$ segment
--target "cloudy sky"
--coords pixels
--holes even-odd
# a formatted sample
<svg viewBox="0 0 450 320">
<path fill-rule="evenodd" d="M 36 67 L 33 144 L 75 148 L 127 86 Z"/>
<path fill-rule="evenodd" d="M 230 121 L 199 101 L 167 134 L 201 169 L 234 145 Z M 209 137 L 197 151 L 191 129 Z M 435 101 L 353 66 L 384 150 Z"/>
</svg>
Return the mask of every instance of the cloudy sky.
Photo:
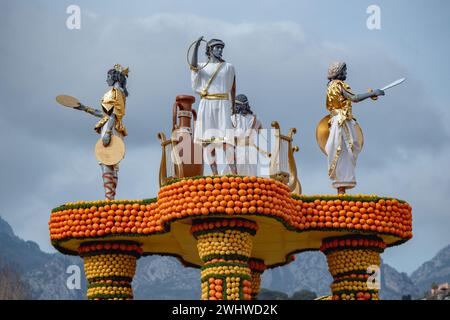
<svg viewBox="0 0 450 320">
<path fill-rule="evenodd" d="M 226 43 L 224 57 L 236 67 L 238 92 L 247 94 L 254 109 L 266 127 L 274 120 L 278 120 L 284 129 L 295 126 L 298 130 L 295 140 L 301 150 L 296 156 L 304 194 L 334 193 L 327 176 L 326 161 L 315 142 L 315 125 L 326 114 L 324 105 L 327 67 L 332 60 L 345 60 L 349 68 L 348 82 L 357 93 L 385 85 L 401 77 L 407 77 L 406 83 L 391 90 L 378 102 L 367 101 L 354 106 L 354 113 L 364 131 L 365 145 L 357 166 L 358 187 L 351 192 L 394 196 L 409 201 L 413 207 L 414 238 L 406 244 L 389 250 L 383 255 L 384 260 L 401 271 L 411 272 L 450 242 L 450 165 L 450 111 L 447 98 L 450 69 L 449 58 L 450 3 L 445 0 L 421 1 L 354 0 L 344 1 L 179 1 L 161 0 L 147 1 L 2 1 L 0 14 L 1 92 L 0 112 L 0 215 L 9 222 L 20 237 L 38 242 L 43 250 L 53 251 L 48 239 L 47 221 L 52 208 L 69 201 L 103 199 L 100 170 L 93 153 L 93 147 L 98 137 L 92 128 L 97 120 L 86 114 L 58 106 L 53 97 L 64 92 L 77 97 L 86 104 L 96 107 L 106 89 L 105 72 L 117 62 L 130 67 L 129 92 L 125 122 L 128 130 L 126 159 L 121 163 L 118 198 L 136 199 L 153 197 L 157 193 L 160 149 L 156 135 L 160 130 L 169 133 L 172 101 L 177 94 L 192 94 L 186 59 L 186 47 L 200 35 L 222 38 Z M 71 30 L 66 27 L 67 7 L 73 4 L 81 8 L 81 30 Z M 368 5 L 377 4 L 381 10 L 381 30 L 369 30 L 366 25 Z"/>
</svg>

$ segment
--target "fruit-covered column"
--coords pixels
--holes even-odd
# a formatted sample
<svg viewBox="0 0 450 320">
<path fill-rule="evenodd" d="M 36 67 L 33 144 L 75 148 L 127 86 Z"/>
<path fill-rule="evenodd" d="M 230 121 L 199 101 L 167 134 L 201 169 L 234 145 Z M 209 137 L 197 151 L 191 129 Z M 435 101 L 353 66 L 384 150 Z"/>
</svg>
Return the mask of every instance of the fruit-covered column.
<svg viewBox="0 0 450 320">
<path fill-rule="evenodd" d="M 201 270 L 201 276 L 202 300 L 251 300 L 251 271 L 249 267 L 249 259 L 251 255 L 253 241 L 253 237 L 256 233 L 257 225 L 255 222 L 245 219 L 207 218 L 194 220 L 191 228 L 191 232 L 197 240 L 198 253 L 204 264 Z"/>
<path fill-rule="evenodd" d="M 380 238 L 375 236 L 353 235 L 350 235 L 341 237 L 324 239 L 320 250 L 327 256 L 329 270 L 334 280 L 331 286 L 334 300 L 379 300 L 379 283 L 377 277 L 379 273 L 380 259 L 380 255 L 386 247 L 385 242 Z"/>
<path fill-rule="evenodd" d="M 254 258 L 249 259 L 249 268 L 250 266 L 252 280 L 251 281 L 251 294 L 252 300 L 256 300 L 260 291 L 261 277 L 262 273 L 266 270 L 267 267 L 263 260 Z"/>
<path fill-rule="evenodd" d="M 101 242 L 100 241 L 83 243 L 78 250 L 79 254 L 84 260 L 84 266 L 86 277 L 88 282 L 87 297 L 91 300 L 114 300 L 133 299 L 133 292 L 131 283 L 135 274 L 136 266 L 136 260 L 141 256 L 142 252 L 141 245 L 135 242 L 127 241 Z"/>
</svg>

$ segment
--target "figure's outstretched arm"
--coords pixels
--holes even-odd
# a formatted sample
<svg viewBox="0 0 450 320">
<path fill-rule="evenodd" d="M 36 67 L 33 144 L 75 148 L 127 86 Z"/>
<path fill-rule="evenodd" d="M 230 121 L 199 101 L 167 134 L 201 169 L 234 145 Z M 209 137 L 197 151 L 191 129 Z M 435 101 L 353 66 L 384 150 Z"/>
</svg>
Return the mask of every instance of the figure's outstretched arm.
<svg viewBox="0 0 450 320">
<path fill-rule="evenodd" d="M 367 99 L 385 95 L 385 92 L 382 90 L 378 89 L 371 91 L 367 93 L 359 94 L 354 94 L 344 89 L 342 89 L 342 94 L 348 99 L 355 103 L 357 103 Z"/>
<path fill-rule="evenodd" d="M 74 108 L 78 110 L 84 111 L 96 117 L 102 118 L 103 117 L 103 113 L 102 111 L 97 109 L 91 108 L 82 104 L 83 103 L 79 103 L 79 106 Z"/>
<path fill-rule="evenodd" d="M 196 42 L 194 49 L 193 55 L 191 61 L 191 66 L 194 70 L 198 69 L 198 53 L 199 47 L 201 43 L 202 39 L 203 41 L 203 36 L 201 36 Z"/>
</svg>

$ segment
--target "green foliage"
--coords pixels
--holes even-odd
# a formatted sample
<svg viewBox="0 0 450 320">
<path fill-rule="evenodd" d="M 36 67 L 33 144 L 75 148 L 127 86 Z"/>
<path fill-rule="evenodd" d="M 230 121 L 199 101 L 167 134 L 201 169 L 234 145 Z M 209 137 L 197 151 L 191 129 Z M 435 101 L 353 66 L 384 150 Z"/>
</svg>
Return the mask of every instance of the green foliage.
<svg viewBox="0 0 450 320">
<path fill-rule="evenodd" d="M 303 290 L 296 291 L 289 299 L 290 300 L 313 300 L 317 298 L 317 297 L 316 293 L 305 289 L 301 289 Z"/>
<path fill-rule="evenodd" d="M 228 177 L 238 177 L 242 178 L 246 176 L 238 175 L 226 174 L 228 175 L 210 176 L 196 176 L 180 178 L 172 178 L 166 181 L 161 187 L 164 187 L 183 180 L 197 180 L 202 178 L 207 179 L 205 178 L 210 178 L 214 179 L 215 178 L 219 178 L 223 176 Z"/>
<path fill-rule="evenodd" d="M 209 280 L 210 278 L 221 279 L 226 282 L 226 278 L 231 277 L 229 278 L 233 277 L 237 278 L 238 277 L 242 280 L 246 280 L 251 281 L 251 276 L 250 276 L 243 274 L 238 273 L 222 274 L 211 273 L 201 278 L 201 282 L 205 282 Z"/>
<path fill-rule="evenodd" d="M 110 300 L 117 299 L 132 299 L 133 297 L 132 295 L 124 294 L 113 294 L 109 295 L 103 294 L 99 294 L 97 295 L 93 295 L 89 297 L 89 300 L 102 299 L 106 300 L 106 299 Z"/>
<path fill-rule="evenodd" d="M 92 284 L 88 284 L 88 290 L 89 288 L 93 288 L 106 287 L 119 288 L 123 287 L 130 288 L 132 287 L 130 283 L 128 284 L 118 284 L 100 283 L 90 283 Z"/>
<path fill-rule="evenodd" d="M 235 227 L 227 226 L 225 227 L 221 227 L 215 228 L 211 230 L 207 230 L 197 231 L 194 233 L 194 237 L 197 239 L 198 237 L 202 235 L 209 234 L 217 232 L 224 232 L 228 230 L 234 230 L 244 232 L 254 236 L 256 234 L 256 230 L 248 228 L 243 227 L 239 227 L 233 226 Z"/>
<path fill-rule="evenodd" d="M 292 194 L 292 198 L 297 200 L 301 200 L 304 202 L 313 202 L 316 200 L 323 200 L 327 201 L 330 200 L 353 201 L 357 201 L 366 202 L 370 201 L 377 202 L 380 200 L 396 200 L 400 203 L 406 203 L 406 201 L 390 197 L 382 197 L 375 195 L 365 195 L 353 194 L 355 195 L 350 194 L 338 195 L 339 194 L 333 195 L 304 195 Z"/>
<path fill-rule="evenodd" d="M 88 201 L 81 203 L 65 204 L 55 208 L 50 212 L 56 212 L 71 209 L 87 209 L 92 207 L 93 206 L 100 207 L 102 206 L 116 204 L 116 205 L 123 204 L 132 204 L 136 203 L 141 205 L 145 205 L 153 203 L 157 201 L 157 198 L 149 198 L 151 199 L 133 200 L 115 200 L 109 201 L 111 200 L 97 201 Z"/>
<path fill-rule="evenodd" d="M 258 296 L 258 300 L 288 300 L 289 298 L 289 296 L 285 293 L 277 291 L 266 289 L 262 288 Z"/>
</svg>

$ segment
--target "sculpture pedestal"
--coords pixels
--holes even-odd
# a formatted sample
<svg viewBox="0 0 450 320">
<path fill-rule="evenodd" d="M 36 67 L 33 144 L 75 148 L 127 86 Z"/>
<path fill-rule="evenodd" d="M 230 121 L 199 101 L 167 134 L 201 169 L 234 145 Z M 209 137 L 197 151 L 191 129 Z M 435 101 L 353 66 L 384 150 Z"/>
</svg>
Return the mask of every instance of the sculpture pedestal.
<svg viewBox="0 0 450 320">
<path fill-rule="evenodd" d="M 186 266 L 202 269 L 202 299 L 255 299 L 259 290 L 260 275 L 264 269 L 282 266 L 291 262 L 291 256 L 299 252 L 322 250 L 327 256 L 330 270 L 335 280 L 332 289 L 335 299 L 378 299 L 378 288 L 370 288 L 370 276 L 380 264 L 379 254 L 386 248 L 402 244 L 412 238 L 412 208 L 406 201 L 373 195 L 293 195 L 288 187 L 279 181 L 267 178 L 222 176 L 218 177 L 198 177 L 172 181 L 160 189 L 157 198 L 140 200 L 86 201 L 67 203 L 52 210 L 49 225 L 50 236 L 53 246 L 62 253 L 82 256 L 85 260 L 89 286 L 88 298 L 132 298 L 131 284 L 137 258 L 142 254 L 149 255 L 153 254 L 175 256 Z M 256 258 L 264 265 L 257 267 Z"/>
<path fill-rule="evenodd" d="M 381 264 L 380 255 L 386 247 L 385 242 L 380 238 L 375 236 L 353 235 L 324 239 L 321 250 L 325 255 L 326 253 L 329 270 L 334 280 L 331 286 L 333 296 L 333 300 L 379 300 L 378 292 L 380 288 L 378 280 L 376 276 L 379 272 L 380 262 Z"/>
<path fill-rule="evenodd" d="M 251 294 L 252 300 L 257 300 L 258 295 L 260 291 L 261 280 L 261 276 L 266 269 L 267 267 L 263 260 L 254 258 L 249 259 L 249 265 L 251 272 Z"/>
<path fill-rule="evenodd" d="M 205 263 L 201 268 L 201 276 L 202 300 L 251 300 L 251 283 L 252 278 L 249 264 L 253 243 L 253 237 L 256 233 L 257 227 L 256 223 L 246 219 L 206 218 L 204 219 L 193 220 L 191 231 L 194 236 L 197 240 L 197 246 L 200 258 Z"/>
<path fill-rule="evenodd" d="M 139 243 L 128 241 L 104 242 L 96 241 L 98 242 L 87 242 L 82 244 L 78 250 L 80 255 L 84 261 L 84 269 L 88 283 L 87 296 L 89 300 L 122 300 L 133 299 L 133 292 L 131 284 L 136 270 L 136 261 L 141 255 L 142 251 Z"/>
</svg>

